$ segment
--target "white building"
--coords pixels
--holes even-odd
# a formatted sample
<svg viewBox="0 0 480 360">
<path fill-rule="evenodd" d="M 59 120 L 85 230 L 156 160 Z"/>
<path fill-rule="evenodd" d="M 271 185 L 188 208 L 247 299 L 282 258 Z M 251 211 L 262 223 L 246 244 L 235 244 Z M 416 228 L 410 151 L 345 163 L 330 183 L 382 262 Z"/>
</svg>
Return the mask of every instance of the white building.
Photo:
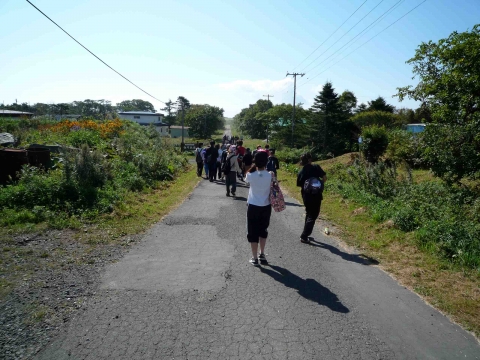
<svg viewBox="0 0 480 360">
<path fill-rule="evenodd" d="M 138 111 L 129 111 L 127 112 L 119 112 L 119 117 L 122 119 L 133 121 L 143 126 L 148 126 L 153 123 L 159 133 L 164 136 L 169 136 L 169 129 L 168 125 L 162 122 L 164 114 L 157 113 Z"/>
</svg>

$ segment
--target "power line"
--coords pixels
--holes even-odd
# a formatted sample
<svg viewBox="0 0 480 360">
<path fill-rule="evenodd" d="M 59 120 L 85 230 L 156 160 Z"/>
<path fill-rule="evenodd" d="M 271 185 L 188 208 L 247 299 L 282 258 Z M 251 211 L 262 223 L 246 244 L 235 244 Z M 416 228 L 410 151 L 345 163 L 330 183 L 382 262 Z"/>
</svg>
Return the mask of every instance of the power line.
<svg viewBox="0 0 480 360">
<path fill-rule="evenodd" d="M 123 75 L 114 69 L 82 44 L 78 41 L 65 30 L 49 17 L 37 7 L 28 0 L 25 0 L 43 15 L 59 28 L 72 39 L 86 50 L 92 55 L 96 58 L 113 71 L 129 82 L 140 90 L 154 99 L 164 104 L 166 103 L 164 102 L 145 91 Z"/>
<path fill-rule="evenodd" d="M 304 71 L 313 63 L 319 58 L 322 56 L 337 43 L 344 37 L 354 28 L 365 18 L 382 3 L 386 0 L 381 0 L 378 4 L 363 17 L 354 25 L 344 34 L 332 45 L 326 50 L 311 62 L 301 71 Z"/>
<path fill-rule="evenodd" d="M 335 51 L 329 56 L 313 67 L 313 68 L 309 70 L 312 71 L 332 57 L 343 49 L 349 44 L 360 36 L 364 34 L 369 30 L 376 26 L 380 21 L 403 2 L 405 0 L 399 0 L 392 6 L 386 11 L 371 23 L 363 30 L 354 37 L 351 39 L 340 48 Z"/>
<path fill-rule="evenodd" d="M 405 14 L 399 18 L 394 22 L 385 28 L 365 42 L 354 50 L 345 56 L 328 68 L 321 72 L 316 75 L 304 83 L 299 86 L 302 86 L 311 81 L 334 66 L 336 65 L 350 55 L 368 43 L 379 35 L 385 31 L 412 12 L 428 0 L 424 0 Z"/>
<path fill-rule="evenodd" d="M 368 0 L 365 0 L 347 19 L 325 40 L 311 53 L 298 65 L 294 68 L 294 70 L 297 68 L 304 62 L 312 55 L 327 41 L 346 23 Z"/>
</svg>

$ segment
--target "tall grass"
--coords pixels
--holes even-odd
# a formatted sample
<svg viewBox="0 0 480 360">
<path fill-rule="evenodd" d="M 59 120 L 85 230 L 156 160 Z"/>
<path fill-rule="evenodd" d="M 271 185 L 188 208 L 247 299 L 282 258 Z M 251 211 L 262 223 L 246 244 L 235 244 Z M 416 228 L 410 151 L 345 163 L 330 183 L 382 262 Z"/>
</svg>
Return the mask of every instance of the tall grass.
<svg viewBox="0 0 480 360">
<path fill-rule="evenodd" d="M 0 132 L 8 128 L 14 135 L 23 137 L 22 144 L 27 145 L 27 141 L 40 142 L 48 142 L 54 139 L 63 146 L 60 154 L 54 155 L 56 166 L 48 171 L 24 165 L 18 180 L 0 187 L 0 225 L 5 226 L 26 223 L 37 223 L 46 221 L 54 227 L 69 226 L 76 223 L 72 218 L 94 219 L 98 214 L 110 212 L 124 199 L 127 193 L 160 186 L 162 182 L 173 180 L 187 165 L 187 159 L 164 140 L 153 127 L 143 127 L 133 122 L 109 121 L 59 122 L 21 120 L 16 123 L 11 121 L 0 121 Z M 64 219 L 60 224 L 57 219 Z"/>
<path fill-rule="evenodd" d="M 345 198 L 349 198 L 368 207 L 375 221 L 382 222 L 392 219 L 396 227 L 405 232 L 413 232 L 416 240 L 421 248 L 439 255 L 463 266 L 480 269 L 480 217 L 479 213 L 480 201 L 478 195 L 467 188 L 450 186 L 440 181 L 433 181 L 414 183 L 410 171 L 401 176 L 395 167 L 388 166 L 381 162 L 375 165 L 357 161 L 352 166 L 339 166 L 331 171 L 329 180 L 325 189 L 339 193 Z"/>
</svg>

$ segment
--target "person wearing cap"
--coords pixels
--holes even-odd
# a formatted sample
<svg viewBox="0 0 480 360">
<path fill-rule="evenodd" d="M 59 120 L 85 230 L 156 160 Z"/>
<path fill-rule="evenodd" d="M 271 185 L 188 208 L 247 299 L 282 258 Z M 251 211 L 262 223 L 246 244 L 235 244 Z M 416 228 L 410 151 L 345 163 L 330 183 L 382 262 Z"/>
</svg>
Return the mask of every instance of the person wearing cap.
<svg viewBox="0 0 480 360">
<path fill-rule="evenodd" d="M 237 159 L 236 150 L 237 150 L 235 145 L 231 145 L 228 150 L 228 155 L 225 160 L 225 162 L 230 162 L 230 170 L 228 174 L 225 174 L 226 190 L 226 197 L 230 196 L 230 187 L 231 189 L 231 193 L 235 198 L 236 194 L 236 178 L 237 174 L 240 170 Z"/>
<path fill-rule="evenodd" d="M 270 195 L 270 191 L 272 179 L 272 174 L 265 169 L 268 159 L 268 154 L 264 151 L 258 151 L 254 157 L 255 166 L 251 167 L 244 180 L 250 184 L 249 192 L 247 202 L 248 206 L 247 211 L 247 239 L 251 246 L 252 256 L 250 263 L 255 266 L 258 266 L 259 260 L 261 264 L 268 264 L 265 254 L 265 247 L 268 234 L 268 229 L 270 221 L 271 212 Z M 260 253 L 258 253 L 258 246 L 260 243 Z"/>
</svg>

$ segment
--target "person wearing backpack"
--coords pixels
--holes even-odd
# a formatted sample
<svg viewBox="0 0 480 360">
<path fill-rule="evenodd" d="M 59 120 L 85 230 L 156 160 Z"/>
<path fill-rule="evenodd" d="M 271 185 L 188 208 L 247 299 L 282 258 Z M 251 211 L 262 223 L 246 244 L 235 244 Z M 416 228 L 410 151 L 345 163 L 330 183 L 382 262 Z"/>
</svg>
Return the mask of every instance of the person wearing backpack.
<svg viewBox="0 0 480 360">
<path fill-rule="evenodd" d="M 275 151 L 276 150 L 272 149 L 268 152 L 268 151 L 266 152 L 270 154 L 269 155 L 267 165 L 266 167 L 267 171 L 270 171 L 274 173 L 276 178 L 277 176 L 277 171 L 279 168 L 279 163 L 278 159 L 275 155 Z"/>
<path fill-rule="evenodd" d="M 218 149 L 215 148 L 215 143 L 216 142 L 212 141 L 210 143 L 210 147 L 206 150 L 205 157 L 205 161 L 207 165 L 208 163 L 208 172 L 209 182 L 213 182 L 216 177 L 216 171 L 215 167 L 216 163 L 216 160 L 218 156 Z"/>
<path fill-rule="evenodd" d="M 197 143 L 197 146 L 195 152 L 195 158 L 197 165 L 197 176 L 200 177 L 202 176 L 203 166 L 202 150 L 203 143 Z"/>
<path fill-rule="evenodd" d="M 230 186 L 231 188 L 231 193 L 235 198 L 236 186 L 236 178 L 237 174 L 240 170 L 236 154 L 236 145 L 231 145 L 228 149 L 228 155 L 226 158 L 222 168 L 222 172 L 224 173 L 226 186 L 226 196 L 229 197 L 230 195 Z"/>
<path fill-rule="evenodd" d="M 298 174 L 297 179 L 297 184 L 301 189 L 301 193 L 305 207 L 306 212 L 304 229 L 300 237 L 300 242 L 309 244 L 312 239 L 310 236 L 312 234 L 316 219 L 318 218 L 320 212 L 321 202 L 323 198 L 322 194 L 324 185 L 327 179 L 324 171 L 318 164 L 312 164 L 312 157 L 310 153 L 306 153 L 301 156 L 301 162 L 303 167 Z"/>
</svg>

